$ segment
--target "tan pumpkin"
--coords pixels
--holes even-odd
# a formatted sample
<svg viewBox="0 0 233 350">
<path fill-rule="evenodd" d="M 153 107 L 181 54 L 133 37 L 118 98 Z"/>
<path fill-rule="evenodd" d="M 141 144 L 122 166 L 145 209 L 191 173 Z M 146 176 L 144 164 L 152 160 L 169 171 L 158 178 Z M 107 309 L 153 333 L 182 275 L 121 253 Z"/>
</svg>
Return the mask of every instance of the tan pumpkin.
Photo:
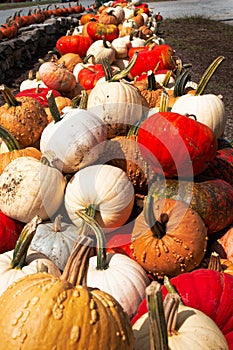
<svg viewBox="0 0 233 350">
<path fill-rule="evenodd" d="M 107 8 L 103 10 L 98 17 L 98 22 L 104 24 L 112 24 L 117 25 L 119 24 L 119 20 L 115 15 L 114 13 L 115 9 L 113 8 Z"/>
<path fill-rule="evenodd" d="M 24 96 L 15 98 L 10 89 L 4 85 L 0 85 L 0 90 L 6 102 L 4 105 L 0 106 L 0 124 L 11 133 L 12 133 L 18 142 L 20 147 L 22 148 L 35 145 L 39 141 L 41 134 L 43 130 L 47 124 L 47 115 L 44 109 L 41 105 L 36 99 L 29 97 Z"/>
<path fill-rule="evenodd" d="M 24 350 L 46 350 L 50 349 L 65 350 L 85 349 L 92 350 L 101 350 L 105 349 L 114 350 L 134 350 L 134 338 L 132 329 L 129 318 L 120 305 L 111 295 L 98 289 L 88 288 L 79 284 L 84 282 L 84 276 L 78 276 L 78 271 L 76 267 L 76 258 L 77 250 L 74 249 L 67 264 L 67 267 L 60 278 L 47 273 L 38 273 L 29 275 L 15 282 L 11 287 L 6 290 L 0 298 L 0 314 L 5 316 L 0 318 L 1 336 L 1 347 L 5 350 L 19 349 Z M 81 245 L 87 245 L 91 243 L 86 240 Z M 12 302 L 12 300 L 17 300 L 17 302 Z"/>
<path fill-rule="evenodd" d="M 72 53 L 68 53 L 63 55 L 58 59 L 57 63 L 63 66 L 69 70 L 69 71 L 73 72 L 73 70 L 76 64 L 81 63 L 83 61 L 79 54 Z"/>
<path fill-rule="evenodd" d="M 17 158 L 24 156 L 29 156 L 37 159 L 41 159 L 42 154 L 39 150 L 33 147 L 27 147 L 19 150 L 19 146 L 17 142 L 13 136 L 7 130 L 1 126 L 0 127 L 0 136 L 4 141 L 7 148 L 7 151 L 0 153 L 0 174 L 11 161 Z"/>
<path fill-rule="evenodd" d="M 132 234 L 132 241 L 131 248 L 135 258 L 145 269 L 156 277 L 161 279 L 164 275 L 171 276 L 175 276 L 184 272 L 192 270 L 198 266 L 203 258 L 205 253 L 207 242 L 207 229 L 200 216 L 185 203 L 181 201 L 168 199 L 153 201 L 149 195 L 144 203 L 144 211 L 136 218 Z"/>
<path fill-rule="evenodd" d="M 231 225 L 229 228 L 223 236 L 218 239 L 218 244 L 220 244 L 224 251 L 228 260 L 230 260 L 233 264 L 233 228 Z"/>
</svg>

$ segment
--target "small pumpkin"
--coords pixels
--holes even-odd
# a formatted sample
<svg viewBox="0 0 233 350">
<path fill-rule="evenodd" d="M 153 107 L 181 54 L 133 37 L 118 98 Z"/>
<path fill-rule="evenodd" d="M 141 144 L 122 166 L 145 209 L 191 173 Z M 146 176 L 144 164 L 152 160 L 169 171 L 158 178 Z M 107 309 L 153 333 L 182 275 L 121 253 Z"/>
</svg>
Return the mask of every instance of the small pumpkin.
<svg viewBox="0 0 233 350">
<path fill-rule="evenodd" d="M 136 218 L 132 234 L 132 242 L 131 247 L 134 257 L 144 268 L 148 272 L 158 278 L 163 278 L 164 275 L 173 276 L 192 270 L 198 266 L 203 258 L 205 253 L 207 242 L 207 230 L 204 223 L 198 214 L 187 206 L 184 202 L 171 199 L 158 200 L 154 201 L 149 195 L 145 202 L 144 211 Z"/>
<path fill-rule="evenodd" d="M 87 55 L 93 55 L 95 58 L 95 63 L 101 63 L 102 59 L 107 59 L 110 65 L 111 64 L 112 64 L 115 59 L 115 50 L 111 43 L 106 41 L 105 37 L 104 39 L 100 40 L 96 40 L 93 44 L 92 43 L 87 51 Z"/>
<path fill-rule="evenodd" d="M 81 63 L 83 61 L 79 54 L 70 52 L 63 55 L 58 59 L 57 63 L 63 66 L 69 70 L 69 71 L 73 72 L 73 70 L 76 64 Z"/>
<path fill-rule="evenodd" d="M 62 36 L 58 39 L 56 43 L 56 47 L 60 54 L 63 55 L 68 53 L 72 53 L 79 54 L 81 58 L 85 57 L 88 49 L 90 45 L 91 45 L 93 41 L 89 36 L 85 36 L 81 34 L 74 35 L 70 34 L 72 35 L 66 35 Z"/>
</svg>

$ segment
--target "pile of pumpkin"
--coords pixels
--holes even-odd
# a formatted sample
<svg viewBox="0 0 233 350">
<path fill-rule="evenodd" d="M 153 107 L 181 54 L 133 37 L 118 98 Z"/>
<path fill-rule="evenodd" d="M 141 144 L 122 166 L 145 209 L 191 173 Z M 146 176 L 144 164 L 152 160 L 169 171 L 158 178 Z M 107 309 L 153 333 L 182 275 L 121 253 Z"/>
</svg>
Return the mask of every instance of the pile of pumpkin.
<svg viewBox="0 0 233 350">
<path fill-rule="evenodd" d="M 49 61 L 41 63 L 36 76 L 22 82 L 19 94 L 15 97 L 7 86 L 1 84 L 0 89 L 6 103 L 0 107 L 1 166 L 0 171 L 0 226 L 1 230 L 0 251 L 0 306 L 1 348 L 5 350 L 20 349 L 110 349 L 188 349 L 233 349 L 233 252 L 233 147 L 224 137 L 226 118 L 222 96 L 203 93 L 210 78 L 225 57 L 217 57 L 205 71 L 199 83 L 191 81 L 190 67 L 175 56 L 174 49 L 158 36 L 159 15 L 154 16 L 146 4 L 114 1 L 89 11 L 80 17 L 80 28 L 74 28 L 55 43 L 58 51 Z"/>
</svg>

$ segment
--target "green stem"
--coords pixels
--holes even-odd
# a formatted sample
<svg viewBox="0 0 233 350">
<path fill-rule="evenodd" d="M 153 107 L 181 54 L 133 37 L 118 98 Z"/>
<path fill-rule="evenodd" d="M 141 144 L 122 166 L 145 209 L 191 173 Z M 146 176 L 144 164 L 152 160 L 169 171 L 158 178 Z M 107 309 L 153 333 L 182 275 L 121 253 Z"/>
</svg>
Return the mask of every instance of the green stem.
<svg viewBox="0 0 233 350">
<path fill-rule="evenodd" d="M 147 90 L 149 91 L 153 91 L 157 90 L 156 81 L 154 74 L 152 70 L 149 70 L 147 73 Z"/>
<path fill-rule="evenodd" d="M 103 270 L 107 269 L 106 254 L 106 244 L 105 235 L 102 229 L 95 219 L 93 215 L 96 209 L 95 206 L 89 206 L 86 211 L 86 212 L 81 211 L 77 211 L 76 213 L 94 232 L 96 237 L 97 245 L 97 270 Z"/>
<path fill-rule="evenodd" d="M 47 96 L 48 105 L 52 116 L 54 120 L 54 123 L 56 123 L 58 122 L 62 119 L 55 100 L 54 95 L 52 90 L 50 90 L 47 95 L 46 98 Z"/>
<path fill-rule="evenodd" d="M 163 89 L 160 99 L 159 113 L 160 112 L 167 112 L 168 108 L 168 94 L 165 89 Z"/>
<path fill-rule="evenodd" d="M 195 94 L 195 96 L 198 96 L 203 94 L 205 89 L 207 86 L 211 78 L 218 67 L 222 62 L 225 58 L 224 56 L 219 56 L 212 62 L 208 68 L 207 68 L 198 84 Z"/>
<path fill-rule="evenodd" d="M 4 84 L 0 85 L 0 90 L 6 103 L 8 104 L 9 108 L 13 106 L 13 107 L 20 106 L 21 104 L 21 102 L 16 99 L 10 89 Z"/>
<path fill-rule="evenodd" d="M 135 64 L 137 60 L 138 54 L 138 52 L 135 52 L 130 62 L 126 68 L 119 72 L 113 75 L 113 77 L 109 80 L 112 82 L 119 81 L 119 80 L 124 78 L 128 75 Z"/>
<path fill-rule="evenodd" d="M 5 143 L 9 151 L 19 150 L 20 148 L 18 143 L 14 136 L 6 129 L 2 126 L 0 124 L 0 136 Z"/>
<path fill-rule="evenodd" d="M 156 219 L 154 215 L 153 206 L 154 200 L 153 196 L 149 195 L 145 197 L 144 206 L 144 212 L 145 220 L 149 226 L 152 232 L 153 237 L 159 239 L 163 238 L 166 234 L 166 225 L 169 219 L 168 215 L 165 213 L 161 213 L 160 216 L 159 220 Z"/>
<path fill-rule="evenodd" d="M 168 338 L 167 329 L 164 310 L 162 298 L 161 286 L 158 282 L 154 281 L 146 288 L 146 296 L 148 309 L 148 313 L 150 329 L 150 350 L 168 350 Z"/>
<path fill-rule="evenodd" d="M 168 293 L 170 293 L 174 294 L 175 293 L 179 295 L 179 294 L 174 286 L 170 281 L 170 279 L 166 276 L 164 276 L 164 278 L 163 282 L 164 286 L 166 289 Z M 184 304 L 181 299 L 181 298 L 179 299 L 180 303 L 184 305 Z"/>
<path fill-rule="evenodd" d="M 25 225 L 16 243 L 16 245 L 13 253 L 13 257 L 11 261 L 11 268 L 16 269 L 22 269 L 24 265 L 25 267 L 28 249 L 35 234 L 37 227 L 41 222 L 42 224 L 42 220 L 39 216 L 35 216 L 30 222 Z"/>
<path fill-rule="evenodd" d="M 186 70 L 184 70 L 178 77 L 175 82 L 173 96 L 176 97 L 184 95 L 185 85 L 186 87 L 187 82 L 191 80 L 191 73 Z"/>
<path fill-rule="evenodd" d="M 163 304 L 164 308 L 165 319 L 167 327 L 167 333 L 168 337 L 175 335 L 179 334 L 178 333 L 177 328 L 176 330 L 177 324 L 178 310 L 180 302 L 180 298 L 178 294 L 176 293 L 168 293 L 166 296 Z"/>
</svg>

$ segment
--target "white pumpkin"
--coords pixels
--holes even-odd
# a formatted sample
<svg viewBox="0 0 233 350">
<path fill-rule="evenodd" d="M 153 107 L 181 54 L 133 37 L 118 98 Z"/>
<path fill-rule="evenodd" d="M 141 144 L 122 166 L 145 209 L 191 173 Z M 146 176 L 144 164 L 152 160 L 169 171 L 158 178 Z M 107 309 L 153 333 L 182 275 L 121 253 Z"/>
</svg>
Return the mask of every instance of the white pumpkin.
<svg viewBox="0 0 233 350">
<path fill-rule="evenodd" d="M 52 122 L 47 125 L 41 134 L 40 147 L 42 153 L 47 152 L 45 151 L 53 152 L 55 159 L 53 163 L 65 173 L 73 173 L 94 162 L 98 158 L 98 154 L 97 150 L 101 151 L 101 147 L 96 148 L 96 152 L 91 152 L 92 156 L 88 157 L 90 151 L 96 146 L 106 140 L 106 127 L 102 120 L 95 114 L 86 110 L 74 108 L 63 115 L 60 121 L 56 122 Z"/>
<path fill-rule="evenodd" d="M 77 172 L 68 183 L 65 194 L 65 207 L 72 222 L 80 228 L 80 219 L 75 212 L 82 210 L 90 210 L 90 208 L 95 208 L 94 217 L 98 223 L 104 230 L 106 233 L 112 231 L 118 227 L 122 226 L 126 222 L 130 215 L 134 204 L 134 189 L 132 184 L 125 172 L 119 168 L 109 165 L 103 164 L 105 165 L 91 165 Z"/>
<path fill-rule="evenodd" d="M 225 111 L 225 107 L 221 97 L 213 94 L 205 94 L 196 96 L 191 94 L 187 94 L 178 98 L 175 102 L 173 106 L 171 111 L 174 112 L 179 113 L 183 115 L 188 114 L 192 114 L 196 116 L 196 120 L 210 127 L 218 139 L 224 132 L 226 126 L 227 118 Z"/>
<path fill-rule="evenodd" d="M 112 64 L 115 59 L 115 50 L 111 43 L 107 41 L 105 39 L 103 40 L 97 40 L 92 43 L 88 49 L 86 54 L 87 56 L 92 55 L 95 57 L 95 62 L 96 64 L 101 63 L 102 59 L 107 59 L 110 65 L 111 64 Z"/>
<path fill-rule="evenodd" d="M 115 39 L 112 41 L 112 45 L 115 50 L 115 60 L 121 58 L 126 58 L 128 55 L 128 51 L 132 45 L 132 44 L 130 40 L 129 36 L 122 36 L 124 37 L 119 37 Z"/>
<path fill-rule="evenodd" d="M 78 236 L 77 227 L 72 224 L 61 221 L 61 215 L 58 215 L 53 222 L 40 223 L 37 228 L 34 236 L 31 243 L 30 248 L 42 253 L 55 263 L 56 266 L 61 270 L 63 270 L 70 255 L 73 247 L 76 241 Z"/>
<path fill-rule="evenodd" d="M 45 220 L 52 216 L 59 209 L 64 197 L 64 191 L 66 184 L 64 177 L 60 171 L 32 157 L 20 157 L 10 162 L 0 176 L 0 208 L 3 213 L 12 218 L 25 223 L 29 222 L 35 215 L 39 215 L 44 220 Z"/>
<path fill-rule="evenodd" d="M 24 276 L 29 274 L 33 274 L 38 272 L 42 269 L 46 269 L 47 272 L 59 277 L 61 275 L 60 271 L 57 266 L 44 255 L 38 252 L 28 250 L 30 243 L 31 239 L 35 233 L 36 227 L 42 220 L 36 215 L 29 224 L 25 226 L 16 245 L 15 250 L 11 250 L 4 253 L 0 255 L 0 295 L 12 284 L 16 281 Z"/>
<path fill-rule="evenodd" d="M 208 316 L 202 312 L 193 308 L 186 306 L 179 302 L 178 297 L 172 306 L 172 299 L 168 309 L 165 317 L 161 315 L 160 306 L 155 302 L 154 309 L 156 309 L 155 313 L 155 321 L 153 321 L 147 313 L 143 314 L 133 325 L 133 330 L 135 338 L 135 350 L 149 350 L 151 342 L 150 335 L 152 335 L 150 329 L 151 326 L 157 325 L 153 330 L 154 332 L 158 331 L 161 337 L 154 337 L 155 344 L 154 348 L 164 349 L 163 345 L 165 344 L 163 330 L 166 331 L 162 324 L 163 318 L 167 319 L 168 347 L 171 350 L 185 350 L 189 349 L 198 350 L 208 350 L 215 349 L 228 350 L 229 348 L 226 339 L 221 331 L 214 321 Z M 157 347 L 157 343 L 161 343 L 161 347 Z M 147 289 L 152 287 L 153 282 Z M 151 317 L 153 318 L 151 309 Z M 156 296 L 159 300 L 159 295 Z"/>
<path fill-rule="evenodd" d="M 97 84 L 91 91 L 88 99 L 87 110 L 97 114 L 107 126 L 107 136 L 109 139 L 118 135 L 126 134 L 130 126 L 135 125 L 143 116 L 146 108 L 145 103 L 138 89 L 128 82 L 122 80 L 120 81 L 108 82 L 108 81 Z"/>
</svg>

